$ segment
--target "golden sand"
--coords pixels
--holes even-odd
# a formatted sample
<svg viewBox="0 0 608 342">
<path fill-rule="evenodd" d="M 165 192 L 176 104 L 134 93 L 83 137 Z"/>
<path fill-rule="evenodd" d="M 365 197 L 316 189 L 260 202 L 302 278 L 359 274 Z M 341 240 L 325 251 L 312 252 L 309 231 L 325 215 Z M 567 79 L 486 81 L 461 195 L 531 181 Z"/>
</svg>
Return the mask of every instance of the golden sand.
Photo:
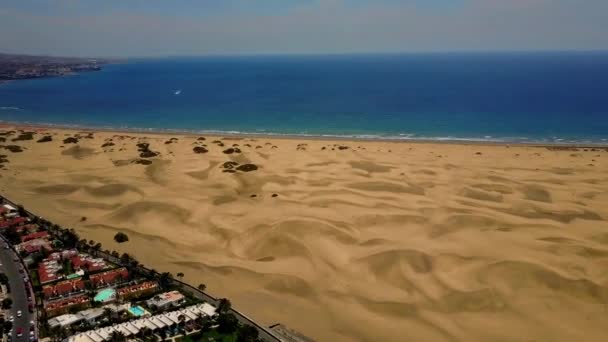
<svg viewBox="0 0 608 342">
<path fill-rule="evenodd" d="M 9 161 L 0 172 L 0 193 L 55 222 L 76 229 L 82 236 L 102 243 L 107 249 L 134 254 L 146 267 L 184 273 L 184 280 L 194 284 L 205 283 L 212 295 L 229 297 L 237 308 L 264 324 L 281 322 L 320 341 L 604 341 L 608 339 L 608 152 L 603 149 L 553 150 L 541 147 L 307 140 L 236 137 L 197 140 L 198 136 L 97 132 L 73 145 L 61 141 L 80 132 L 65 130 L 45 130 L 54 141 L 37 143 L 43 133 L 36 134 L 33 140 L 11 142 L 16 135 L 8 136 L 3 144 L 24 146 L 24 152 L 0 151 Z M 148 142 L 152 151 L 161 152 L 149 165 L 132 163 L 138 157 L 137 142 Z M 257 164 L 257 171 L 228 173 L 222 167 L 225 161 Z M 119 245 L 112 240 L 117 230 L 129 234 L 130 242 Z M 236 143 L 243 153 L 227 154 L 221 152 Z M 204 144 L 209 153 L 196 154 L 192 148 Z M 113 146 L 101 147 L 111 139 Z"/>
</svg>

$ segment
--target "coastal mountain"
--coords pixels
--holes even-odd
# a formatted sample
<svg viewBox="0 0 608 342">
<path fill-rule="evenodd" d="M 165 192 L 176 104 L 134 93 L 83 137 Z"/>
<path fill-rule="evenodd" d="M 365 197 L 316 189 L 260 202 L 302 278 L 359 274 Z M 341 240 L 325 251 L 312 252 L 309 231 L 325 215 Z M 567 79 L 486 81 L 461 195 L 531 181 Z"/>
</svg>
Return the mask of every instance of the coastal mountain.
<svg viewBox="0 0 608 342">
<path fill-rule="evenodd" d="M 111 61 L 107 60 L 88 58 L 63 57 L 45 56 L 36 56 L 26 55 L 4 54 L 0 53 L 0 81 L 15 80 L 46 77 L 64 76 L 80 72 L 97 71 L 101 70 L 102 66 Z"/>
</svg>

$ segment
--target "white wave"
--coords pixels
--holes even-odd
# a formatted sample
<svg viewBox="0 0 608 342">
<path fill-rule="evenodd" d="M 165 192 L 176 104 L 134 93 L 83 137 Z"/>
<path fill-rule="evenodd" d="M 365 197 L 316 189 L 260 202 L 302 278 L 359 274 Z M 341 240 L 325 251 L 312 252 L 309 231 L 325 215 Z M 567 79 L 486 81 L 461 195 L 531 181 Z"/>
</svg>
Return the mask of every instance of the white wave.
<svg viewBox="0 0 608 342">
<path fill-rule="evenodd" d="M 186 129 L 146 127 L 74 124 L 51 123 L 22 121 L 5 121 L 0 119 L 1 123 L 20 124 L 60 128 L 87 129 L 95 129 L 109 131 L 164 133 L 175 133 L 182 134 L 242 136 L 277 137 L 312 138 L 368 140 L 407 141 L 438 142 L 457 142 L 490 143 L 553 144 L 557 145 L 580 144 L 585 144 L 605 146 L 608 139 L 604 138 L 594 139 L 582 138 L 578 139 L 553 137 L 549 138 L 517 137 L 495 137 L 491 136 L 475 137 L 445 136 L 424 136 L 413 133 L 373 134 L 343 134 L 321 133 L 310 133 L 306 131 L 296 132 L 275 132 L 264 129 L 240 130 L 200 129 Z"/>
<path fill-rule="evenodd" d="M 10 106 L 2 106 L 1 108 L 0 106 L 0 110 L 6 110 L 21 111 L 22 109 L 18 107 Z"/>
</svg>

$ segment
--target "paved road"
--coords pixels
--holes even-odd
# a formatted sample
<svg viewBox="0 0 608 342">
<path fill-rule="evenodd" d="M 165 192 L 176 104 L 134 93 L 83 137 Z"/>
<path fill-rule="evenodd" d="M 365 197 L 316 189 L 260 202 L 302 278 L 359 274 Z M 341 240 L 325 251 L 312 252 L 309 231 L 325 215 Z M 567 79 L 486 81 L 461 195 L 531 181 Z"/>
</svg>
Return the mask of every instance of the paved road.
<svg viewBox="0 0 608 342">
<path fill-rule="evenodd" d="M 11 315 L 14 316 L 12 341 L 29 341 L 29 332 L 30 322 L 36 318 L 28 311 L 28 299 L 24 283 L 23 274 L 18 271 L 23 268 L 20 261 L 15 261 L 16 255 L 12 249 L 5 249 L 6 242 L 0 238 L 0 262 L 3 266 L 0 266 L 0 271 L 6 274 L 9 279 L 10 292 L 9 297 L 14 301 L 10 312 L 5 319 L 8 320 Z M 23 328 L 23 336 L 18 338 L 16 332 L 18 327 Z M 17 317 L 17 310 L 22 310 L 22 317 Z"/>
</svg>

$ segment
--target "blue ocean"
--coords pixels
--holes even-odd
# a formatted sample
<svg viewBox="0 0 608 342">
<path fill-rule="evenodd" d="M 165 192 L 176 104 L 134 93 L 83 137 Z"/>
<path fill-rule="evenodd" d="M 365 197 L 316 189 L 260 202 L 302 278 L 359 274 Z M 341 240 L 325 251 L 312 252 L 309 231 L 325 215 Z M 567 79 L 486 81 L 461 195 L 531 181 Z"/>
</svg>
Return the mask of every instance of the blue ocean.
<svg viewBox="0 0 608 342">
<path fill-rule="evenodd" d="M 357 137 L 369 138 L 533 142 L 606 142 L 608 138 L 608 52 L 566 53 L 479 53 L 380 55 L 290 56 L 261 56 L 137 59 L 105 66 L 102 71 L 64 77 L 18 81 L 0 85 L 0 121 L 9 122 L 129 129 Z"/>
</svg>

